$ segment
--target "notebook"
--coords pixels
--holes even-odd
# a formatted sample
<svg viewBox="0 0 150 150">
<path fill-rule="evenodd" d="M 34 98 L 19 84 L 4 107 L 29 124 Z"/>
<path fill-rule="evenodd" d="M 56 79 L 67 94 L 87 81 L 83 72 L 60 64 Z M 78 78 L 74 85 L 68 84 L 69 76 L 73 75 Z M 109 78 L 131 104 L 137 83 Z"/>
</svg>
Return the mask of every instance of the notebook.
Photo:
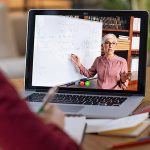
<svg viewBox="0 0 150 150">
<path fill-rule="evenodd" d="M 111 135 L 120 136 L 135 137 L 139 135 L 150 125 L 150 121 L 148 120 L 149 114 L 147 113 L 142 113 L 144 114 L 140 114 L 126 117 L 118 119 L 113 119 L 115 120 L 109 119 L 87 119 L 87 126 L 86 133 L 97 133 L 101 135 Z"/>
<path fill-rule="evenodd" d="M 148 13 L 145 11 L 117 11 L 95 10 L 37 10 L 30 10 L 28 14 L 28 27 L 26 59 L 25 90 L 25 95 L 27 98 L 27 102 L 33 111 L 37 111 L 41 105 L 43 97 L 47 94 L 48 89 L 54 86 L 59 86 L 59 90 L 52 102 L 67 114 L 83 115 L 89 118 L 118 118 L 128 116 L 136 109 L 143 99 L 145 95 L 146 63 L 147 42 L 148 26 Z M 138 69 L 136 76 L 136 80 L 122 81 L 121 76 L 124 72 L 128 72 L 132 74 L 131 65 L 131 60 L 133 55 L 135 55 L 139 58 Z M 82 64 L 77 70 L 76 68 L 71 60 L 71 54 L 75 54 L 79 57 Z M 106 48 L 111 52 L 115 49 L 115 54 L 109 62 L 103 54 L 103 49 Z M 132 39 L 135 35 L 139 38 L 138 49 L 132 49 Z M 140 26 L 140 30 L 132 30 L 135 17 L 140 20 L 138 26 Z M 125 39 L 117 40 L 125 35 Z M 118 44 L 120 50 L 116 50 Z"/>
<path fill-rule="evenodd" d="M 111 131 L 99 133 L 99 135 L 114 136 L 130 137 L 134 137 L 132 138 L 140 136 L 150 125 L 150 121 L 148 120 L 146 120 L 136 126 L 134 127 L 129 128 L 125 129 L 123 129 Z"/>
<path fill-rule="evenodd" d="M 65 131 L 76 143 L 81 144 L 83 140 L 85 131 L 86 129 L 86 118 L 82 116 L 79 117 L 79 116 L 70 117 L 72 116 L 68 117 L 65 117 Z"/>
</svg>

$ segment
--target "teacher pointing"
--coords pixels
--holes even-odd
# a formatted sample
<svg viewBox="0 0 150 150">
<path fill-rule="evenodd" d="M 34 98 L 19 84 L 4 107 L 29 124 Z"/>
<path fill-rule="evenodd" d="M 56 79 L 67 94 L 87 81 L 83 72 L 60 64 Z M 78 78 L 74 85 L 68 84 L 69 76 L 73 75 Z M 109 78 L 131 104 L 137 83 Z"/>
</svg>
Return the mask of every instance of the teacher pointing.
<svg viewBox="0 0 150 150">
<path fill-rule="evenodd" d="M 117 39 L 115 35 L 113 34 L 106 34 L 103 38 L 102 43 L 102 47 L 104 51 L 104 55 L 102 56 L 97 57 L 94 62 L 90 69 L 87 69 L 81 64 L 80 59 L 77 55 L 73 54 L 71 54 L 71 59 L 74 65 L 78 67 L 80 71 L 80 74 L 83 75 L 88 78 L 93 77 L 97 74 L 97 88 L 100 89 L 120 90 L 124 90 L 127 88 L 129 79 L 130 78 L 130 74 L 128 73 L 127 62 L 124 58 L 120 57 L 115 54 L 114 54 L 117 44 Z"/>
</svg>

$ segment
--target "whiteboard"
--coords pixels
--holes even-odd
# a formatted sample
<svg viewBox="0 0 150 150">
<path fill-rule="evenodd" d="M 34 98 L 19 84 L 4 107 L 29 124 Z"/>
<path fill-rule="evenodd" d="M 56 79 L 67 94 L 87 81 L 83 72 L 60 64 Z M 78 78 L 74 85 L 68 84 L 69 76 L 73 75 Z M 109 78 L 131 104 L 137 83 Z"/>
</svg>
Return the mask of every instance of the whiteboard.
<svg viewBox="0 0 150 150">
<path fill-rule="evenodd" d="M 102 23 L 100 22 L 92 21 L 83 19 L 75 18 L 71 18 L 67 16 L 59 16 L 53 15 L 47 16 L 37 15 L 35 19 L 35 27 L 34 44 L 33 63 L 32 82 L 32 86 L 44 86 L 48 87 L 52 86 L 61 85 L 82 79 L 84 76 L 79 74 L 71 61 L 71 53 L 75 54 L 79 56 L 82 64 L 87 68 L 90 68 L 94 61 L 96 57 L 101 56 L 101 49 L 102 27 Z"/>
</svg>

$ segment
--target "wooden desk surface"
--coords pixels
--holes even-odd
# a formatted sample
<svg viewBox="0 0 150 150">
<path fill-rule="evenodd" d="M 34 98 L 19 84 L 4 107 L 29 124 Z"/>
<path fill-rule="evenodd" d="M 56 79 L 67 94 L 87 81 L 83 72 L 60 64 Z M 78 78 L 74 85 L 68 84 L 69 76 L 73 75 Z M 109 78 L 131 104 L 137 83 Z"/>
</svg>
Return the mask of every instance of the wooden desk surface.
<svg viewBox="0 0 150 150">
<path fill-rule="evenodd" d="M 118 137 L 105 136 L 101 136 L 94 134 L 86 134 L 83 143 L 83 149 L 86 150 L 103 150 L 108 149 L 108 147 L 115 143 L 122 142 L 128 140 L 128 138 Z M 150 67 L 147 68 L 147 73 L 146 90 L 146 97 L 145 97 L 143 102 L 142 103 L 138 108 L 141 108 L 147 105 L 150 105 Z M 10 81 L 16 88 L 19 92 L 23 91 L 23 83 L 24 85 L 23 79 L 14 79 Z M 124 150 L 126 149 L 131 150 L 129 149 L 136 150 L 142 150 L 140 149 L 146 150 L 150 149 L 150 144 L 145 144 L 147 145 L 143 145 L 130 148 L 124 148 Z M 150 134 L 150 128 L 149 128 L 140 136 L 146 136 Z"/>
</svg>

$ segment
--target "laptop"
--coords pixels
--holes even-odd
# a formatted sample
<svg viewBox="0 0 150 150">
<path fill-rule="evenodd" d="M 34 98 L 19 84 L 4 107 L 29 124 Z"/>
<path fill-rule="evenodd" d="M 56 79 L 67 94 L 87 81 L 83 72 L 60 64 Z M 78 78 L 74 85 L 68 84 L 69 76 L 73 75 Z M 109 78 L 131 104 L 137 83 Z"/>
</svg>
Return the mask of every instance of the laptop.
<svg viewBox="0 0 150 150">
<path fill-rule="evenodd" d="M 59 90 L 56 94 L 51 103 L 55 104 L 68 115 L 83 115 L 89 118 L 118 118 L 127 116 L 132 114 L 132 113 L 139 105 L 142 101 L 145 95 L 146 71 L 146 57 L 147 49 L 148 27 L 148 13 L 145 11 L 123 11 L 89 10 L 33 10 L 35 9 L 29 11 L 28 16 L 28 28 L 27 41 L 26 62 L 25 85 L 25 94 L 27 103 L 33 111 L 37 111 L 41 105 L 43 98 L 51 87 L 59 86 Z M 116 65 L 107 63 L 102 44 L 108 46 L 116 44 L 115 55 L 115 60 Z M 115 35 L 117 39 L 117 43 L 104 43 L 103 37 L 107 34 Z M 121 69 L 125 67 L 127 72 L 131 73 L 131 77 L 123 82 L 120 76 Z M 82 64 L 82 69 L 74 64 L 71 59 L 71 54 L 74 54 L 79 57 Z M 93 67 L 97 59 L 102 62 L 94 68 L 95 73 L 89 76 L 84 72 L 88 72 L 89 68 Z M 115 67 L 120 63 L 121 65 L 116 70 Z M 125 89 L 120 85 L 125 84 Z M 103 83 L 104 79 L 108 82 Z M 112 84 L 116 84 L 117 88 Z M 124 67 L 123 67 L 122 62 L 124 62 Z M 116 58 L 118 62 L 116 64 Z"/>
</svg>

